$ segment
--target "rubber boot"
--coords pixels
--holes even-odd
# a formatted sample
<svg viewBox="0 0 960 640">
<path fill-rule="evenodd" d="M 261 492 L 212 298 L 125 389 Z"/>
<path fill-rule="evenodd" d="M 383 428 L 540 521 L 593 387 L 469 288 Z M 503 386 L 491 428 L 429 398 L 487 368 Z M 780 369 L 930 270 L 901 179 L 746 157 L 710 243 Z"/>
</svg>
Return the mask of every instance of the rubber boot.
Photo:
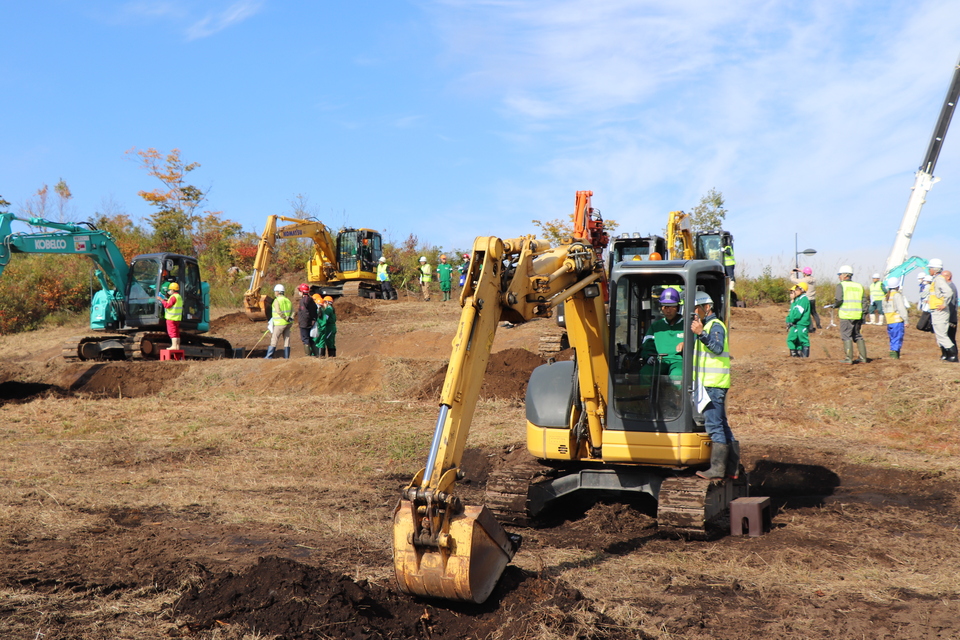
<svg viewBox="0 0 960 640">
<path fill-rule="evenodd" d="M 843 363 L 848 364 L 853 364 L 853 340 L 842 340 L 844 349 L 845 358 L 839 362 Z"/>
<path fill-rule="evenodd" d="M 729 450 L 726 467 L 726 477 L 735 480 L 739 479 L 740 463 L 740 442 L 734 440 L 729 446 Z"/>
<path fill-rule="evenodd" d="M 793 349 L 790 349 L 790 357 L 798 357 L 797 351 Z"/>
<path fill-rule="evenodd" d="M 805 358 L 809 358 L 809 346 L 805 346 L 801 348 L 801 353 L 800 357 Z"/>
<path fill-rule="evenodd" d="M 275 351 L 275 347 L 271 346 L 272 347 L 269 347 L 264 358 L 265 359 L 272 359 L 273 355 Z"/>
<path fill-rule="evenodd" d="M 308 344 L 304 344 L 304 352 L 306 356 L 311 356 L 313 355 L 313 351 L 312 347 Z"/>
<path fill-rule="evenodd" d="M 291 348 L 289 347 L 285 347 L 284 350 L 284 359 L 288 359 L 290 358 L 290 354 Z"/>
<path fill-rule="evenodd" d="M 868 363 L 869 361 L 867 355 L 867 351 L 865 343 L 865 340 L 858 340 L 857 343 L 861 363 Z"/>
<path fill-rule="evenodd" d="M 711 449 L 710 468 L 706 470 L 697 471 L 696 475 L 701 478 L 710 480 L 721 479 L 726 475 L 726 469 L 730 446 L 727 444 L 721 444 L 716 442 L 712 442 Z"/>
<path fill-rule="evenodd" d="M 947 350 L 947 355 L 946 362 L 958 363 L 958 348 L 955 344 L 954 346 Z"/>
<path fill-rule="evenodd" d="M 946 349 L 941 346 L 940 345 L 941 355 L 940 359 L 945 361 L 947 357 L 947 353 Z"/>
<path fill-rule="evenodd" d="M 899 359 L 899 353 L 900 352 L 891 350 L 890 353 L 890 358 L 893 359 Z"/>
<path fill-rule="evenodd" d="M 336 348 L 329 348 L 327 349 L 328 353 L 328 356 L 332 358 L 337 356 L 336 355 Z"/>
</svg>

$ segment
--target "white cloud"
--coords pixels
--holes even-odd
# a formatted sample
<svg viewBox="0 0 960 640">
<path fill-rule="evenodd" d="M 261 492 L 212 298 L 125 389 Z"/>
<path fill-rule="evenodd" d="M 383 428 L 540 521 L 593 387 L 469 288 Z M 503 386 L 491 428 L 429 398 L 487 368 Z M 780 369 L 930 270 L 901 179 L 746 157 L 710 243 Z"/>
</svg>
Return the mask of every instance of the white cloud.
<svg viewBox="0 0 960 640">
<path fill-rule="evenodd" d="M 211 13 L 202 19 L 194 23 L 186 29 L 187 40 L 193 40 L 208 37 L 243 21 L 253 16 L 259 12 L 263 4 L 262 0 L 240 0 L 223 10 L 215 13 Z"/>
</svg>

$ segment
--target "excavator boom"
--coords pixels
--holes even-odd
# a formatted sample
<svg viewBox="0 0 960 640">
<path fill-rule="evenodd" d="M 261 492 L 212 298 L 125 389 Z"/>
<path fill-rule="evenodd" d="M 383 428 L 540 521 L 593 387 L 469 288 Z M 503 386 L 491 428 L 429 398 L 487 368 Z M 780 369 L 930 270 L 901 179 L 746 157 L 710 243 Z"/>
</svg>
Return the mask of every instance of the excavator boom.
<svg viewBox="0 0 960 640">
<path fill-rule="evenodd" d="M 508 535 L 486 507 L 464 506 L 454 492 L 465 445 L 497 326 L 502 319 L 517 323 L 537 317 L 548 317 L 555 306 L 575 295 L 584 296 L 589 285 L 591 298 L 600 298 L 598 282 L 603 276 L 603 268 L 592 247 L 580 242 L 553 248 L 547 242 L 529 237 L 506 240 L 483 236 L 475 241 L 467 279 L 460 299 L 463 310 L 452 344 L 452 352 L 440 399 L 440 410 L 425 468 L 418 473 L 403 492 L 394 515 L 394 561 L 398 585 L 406 593 L 479 603 L 487 599 L 519 545 L 519 539 Z M 596 421 L 603 414 L 595 411 Z"/>
</svg>

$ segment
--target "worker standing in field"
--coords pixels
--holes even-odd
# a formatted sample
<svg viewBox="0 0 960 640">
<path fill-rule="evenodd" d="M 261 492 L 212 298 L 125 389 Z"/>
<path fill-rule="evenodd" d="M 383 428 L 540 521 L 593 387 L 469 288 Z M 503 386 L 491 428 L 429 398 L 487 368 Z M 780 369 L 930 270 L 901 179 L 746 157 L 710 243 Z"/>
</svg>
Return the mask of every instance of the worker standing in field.
<svg viewBox="0 0 960 640">
<path fill-rule="evenodd" d="M 447 262 L 447 256 L 444 254 L 440 256 L 440 261 L 437 266 L 436 270 L 438 279 L 439 287 L 442 293 L 442 301 L 449 301 L 451 297 L 452 279 L 453 265 Z"/>
<path fill-rule="evenodd" d="M 958 299 L 958 291 L 956 286 L 952 281 L 952 271 L 944 270 L 941 274 L 948 284 L 953 295 L 948 306 L 949 310 L 949 322 L 947 334 L 949 339 L 953 342 L 956 349 L 957 345 L 956 339 L 957 323 Z"/>
<path fill-rule="evenodd" d="M 179 291 L 179 283 L 173 282 L 167 286 L 168 297 L 164 298 L 162 293 L 156 297 L 164 309 L 164 318 L 166 323 L 167 333 L 171 340 L 170 350 L 180 350 L 180 323 L 182 319 L 183 307 L 183 299 Z"/>
<path fill-rule="evenodd" d="M 905 300 L 899 289 L 901 284 L 898 277 L 889 277 L 886 283 L 886 292 L 883 299 L 882 304 L 889 339 L 890 357 L 899 360 L 905 331 L 905 321 L 908 317 Z"/>
<path fill-rule="evenodd" d="M 290 333 L 292 322 L 292 302 L 285 295 L 285 287 L 281 283 L 274 286 L 274 300 L 272 306 L 272 330 L 271 343 L 264 359 L 272 359 L 281 338 L 283 339 L 284 359 L 290 359 Z"/>
<path fill-rule="evenodd" d="M 419 284 L 420 282 L 422 296 L 424 301 L 430 301 L 430 284 L 432 280 L 432 270 L 425 256 L 421 256 L 419 260 Z"/>
<path fill-rule="evenodd" d="M 811 320 L 810 303 L 806 295 L 807 291 L 807 283 L 801 281 L 790 288 L 791 304 L 786 320 L 788 327 L 787 344 L 791 357 L 809 358 L 810 343 L 808 334 Z"/>
<path fill-rule="evenodd" d="M 848 265 L 842 265 L 838 271 L 839 282 L 836 288 L 834 305 L 838 310 L 838 315 L 840 319 L 840 333 L 844 348 L 845 358 L 840 362 L 848 364 L 853 364 L 857 362 L 854 358 L 854 344 L 856 342 L 860 358 L 858 362 L 868 363 L 866 346 L 861 331 L 862 322 L 868 306 L 868 299 L 864 294 L 864 287 L 858 283 L 852 281 L 853 268 Z"/>
<path fill-rule="evenodd" d="M 817 311 L 816 302 L 816 280 L 810 267 L 805 267 L 801 270 L 793 269 L 793 273 L 790 277 L 791 283 L 796 284 L 802 282 L 806 283 L 807 287 L 806 296 L 810 304 L 810 312 L 812 320 L 809 333 L 813 333 L 817 330 L 822 329 L 821 322 Z"/>
<path fill-rule="evenodd" d="M 694 374 L 696 383 L 704 388 L 709 401 L 702 410 L 705 429 L 711 440 L 710 469 L 696 472 L 699 477 L 710 480 L 727 477 L 738 479 L 740 459 L 739 444 L 735 439 L 729 425 L 725 409 L 726 397 L 730 387 L 730 368 L 729 341 L 726 327 L 713 311 L 713 300 L 706 292 L 699 291 L 695 299 L 696 314 L 691 318 L 690 329 L 696 336 L 694 354 Z"/>
<path fill-rule="evenodd" d="M 460 277 L 459 278 L 459 285 L 462 289 L 465 285 L 467 276 L 469 269 L 470 259 L 470 255 L 465 253 L 462 257 L 463 261 L 459 268 Z"/>
<path fill-rule="evenodd" d="M 872 281 L 869 288 L 870 304 L 868 311 L 868 319 L 866 324 L 879 325 L 883 325 L 883 310 L 882 305 L 886 289 L 879 273 L 872 274 Z"/>
<path fill-rule="evenodd" d="M 723 262 L 724 270 L 727 276 L 731 281 L 735 281 L 735 268 L 736 262 L 732 246 L 728 244 L 722 248 Z"/>
<path fill-rule="evenodd" d="M 326 296 L 321 299 L 317 323 L 318 332 L 315 340 L 315 344 L 318 350 L 319 357 L 336 357 L 336 352 L 335 339 L 337 331 L 336 322 L 336 313 L 334 309 L 333 298 L 329 296 Z"/>
<path fill-rule="evenodd" d="M 298 327 L 300 332 L 300 336 L 304 349 L 305 355 L 310 356 L 316 355 L 310 332 L 315 324 L 317 315 L 317 306 L 309 294 L 310 285 L 303 283 L 298 286 L 298 291 L 301 295 L 298 305 Z"/>
<path fill-rule="evenodd" d="M 376 273 L 377 275 L 377 280 L 380 284 L 382 296 L 384 300 L 397 300 L 397 293 L 391 282 L 388 271 L 388 267 L 386 258 L 382 256 L 379 259 Z"/>
<path fill-rule="evenodd" d="M 930 311 L 933 329 L 942 352 L 941 359 L 950 362 L 958 362 L 957 345 L 947 336 L 950 322 L 950 306 L 954 295 L 949 283 L 942 274 L 943 269 L 942 260 L 934 258 L 928 262 L 928 271 L 933 280 L 931 284 L 927 301 Z"/>
</svg>

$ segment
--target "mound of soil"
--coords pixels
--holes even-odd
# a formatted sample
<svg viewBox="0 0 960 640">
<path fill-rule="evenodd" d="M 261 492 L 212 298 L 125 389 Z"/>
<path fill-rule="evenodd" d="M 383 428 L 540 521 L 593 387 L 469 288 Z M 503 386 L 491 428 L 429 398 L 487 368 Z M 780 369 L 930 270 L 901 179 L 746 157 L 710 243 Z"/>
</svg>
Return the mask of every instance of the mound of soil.
<svg viewBox="0 0 960 640">
<path fill-rule="evenodd" d="M 254 323 L 242 312 L 235 312 L 216 318 L 210 322 L 210 329 L 211 333 L 220 333 L 231 328 L 244 328 L 249 326 Z"/>
<path fill-rule="evenodd" d="M 373 315 L 374 311 L 365 306 L 351 301 L 341 297 L 339 300 L 335 301 L 334 306 L 337 316 L 338 321 L 344 320 L 348 321 L 367 316 Z"/>
<path fill-rule="evenodd" d="M 183 363 L 161 362 L 104 362 L 90 365 L 86 364 L 79 364 L 66 367 L 61 377 L 62 387 L 73 393 L 82 392 L 111 397 L 140 397 L 154 395 L 163 390 L 171 388 L 172 382 L 182 375 L 186 368 Z"/>
<path fill-rule="evenodd" d="M 186 619 L 190 631 L 234 625 L 287 640 L 311 640 L 318 637 L 381 639 L 429 639 L 486 637 L 498 629 L 508 637 L 526 637 L 528 632 L 542 628 L 550 629 L 561 636 L 574 636 L 570 614 L 575 609 L 588 610 L 592 607 L 578 592 L 555 582 L 540 578 L 511 567 L 499 584 L 491 600 L 483 605 L 426 603 L 387 589 L 288 559 L 271 556 L 260 558 L 256 564 L 241 573 L 226 572 L 187 591 L 176 605 L 176 613 Z M 619 638 L 603 629 L 608 621 L 598 614 L 592 638 Z"/>
<path fill-rule="evenodd" d="M 524 349 L 510 348 L 491 354 L 488 363 L 480 393 L 480 398 L 524 401 L 528 381 L 533 369 L 545 363 L 545 360 L 538 355 Z M 421 400 L 432 400 L 438 398 L 447 372 L 445 365 L 436 371 L 419 390 L 417 398 Z"/>
</svg>

